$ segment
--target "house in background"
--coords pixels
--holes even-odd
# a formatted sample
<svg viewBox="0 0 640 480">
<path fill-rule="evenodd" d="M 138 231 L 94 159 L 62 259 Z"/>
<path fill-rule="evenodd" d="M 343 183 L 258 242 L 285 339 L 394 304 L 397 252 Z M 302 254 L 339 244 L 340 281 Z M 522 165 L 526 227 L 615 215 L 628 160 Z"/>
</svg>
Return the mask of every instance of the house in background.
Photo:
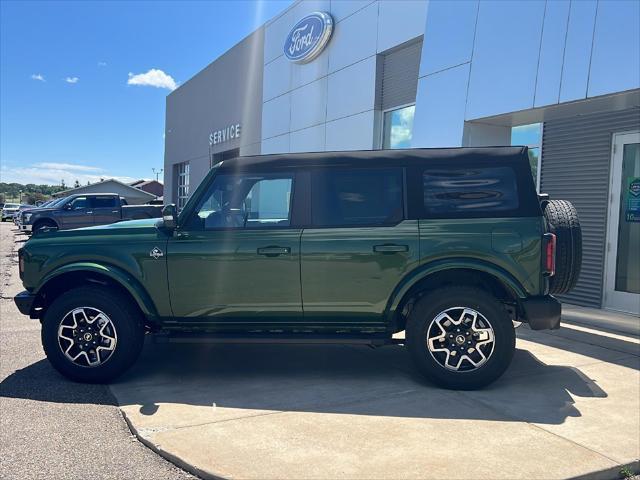
<svg viewBox="0 0 640 480">
<path fill-rule="evenodd" d="M 59 198 L 70 195 L 88 193 L 108 193 L 117 194 L 126 199 L 128 204 L 133 205 L 145 204 L 155 200 L 156 195 L 152 194 L 119 181 L 115 179 L 107 179 L 95 183 L 70 189 L 55 193 L 52 197 Z"/>
<path fill-rule="evenodd" d="M 146 180 L 142 179 L 128 184 L 133 187 L 152 194 L 157 197 L 162 197 L 164 188 L 163 189 L 163 184 L 156 180 Z"/>
</svg>

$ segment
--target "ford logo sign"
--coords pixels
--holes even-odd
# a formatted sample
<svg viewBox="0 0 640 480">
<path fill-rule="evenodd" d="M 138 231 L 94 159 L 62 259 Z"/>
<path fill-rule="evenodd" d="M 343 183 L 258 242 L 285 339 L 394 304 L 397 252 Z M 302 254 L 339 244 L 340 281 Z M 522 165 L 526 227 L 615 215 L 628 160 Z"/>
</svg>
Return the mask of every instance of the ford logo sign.
<svg viewBox="0 0 640 480">
<path fill-rule="evenodd" d="M 290 31 L 285 42 L 284 49 L 285 56 L 290 60 L 297 63 L 305 63 L 314 59 L 325 47 L 331 36 L 333 28 L 333 21 L 331 15 L 325 12 L 314 12 L 300 20 Z"/>
</svg>

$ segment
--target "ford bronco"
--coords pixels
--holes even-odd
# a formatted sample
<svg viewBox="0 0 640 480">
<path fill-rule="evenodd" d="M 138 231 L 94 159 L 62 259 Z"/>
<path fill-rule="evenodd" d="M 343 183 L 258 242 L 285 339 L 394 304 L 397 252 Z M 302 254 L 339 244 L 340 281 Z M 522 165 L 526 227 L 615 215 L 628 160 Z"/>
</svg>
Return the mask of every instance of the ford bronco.
<svg viewBox="0 0 640 480">
<path fill-rule="evenodd" d="M 164 206 L 162 219 L 137 220 L 65 231 L 45 231 L 34 235 L 19 252 L 19 271 L 26 290 L 14 298 L 21 312 L 42 322 L 42 343 L 54 368 L 74 381 L 108 382 L 130 367 L 142 349 L 145 334 L 162 334 L 168 341 L 342 343 L 377 345 L 404 343 L 417 367 L 429 380 L 448 388 L 477 389 L 497 379 L 510 364 L 515 348 L 514 322 L 527 322 L 532 329 L 557 329 L 560 324 L 561 304 L 551 295 L 567 292 L 575 285 L 581 262 L 581 234 L 576 212 L 570 203 L 536 194 L 526 147 L 495 147 L 285 154 L 236 158 L 215 165 L 178 215 L 174 205 Z M 405 340 L 393 335 L 405 330 Z"/>
</svg>

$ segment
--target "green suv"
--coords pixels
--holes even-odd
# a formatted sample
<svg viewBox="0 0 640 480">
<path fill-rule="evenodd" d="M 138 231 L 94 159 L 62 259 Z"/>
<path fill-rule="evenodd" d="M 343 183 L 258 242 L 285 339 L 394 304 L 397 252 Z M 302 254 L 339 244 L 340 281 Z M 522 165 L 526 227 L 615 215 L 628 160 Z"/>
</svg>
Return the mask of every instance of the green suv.
<svg viewBox="0 0 640 480">
<path fill-rule="evenodd" d="M 107 383 L 130 367 L 142 350 L 144 335 L 160 333 L 171 341 L 391 344 L 405 344 L 418 369 L 432 381 L 449 388 L 469 389 L 484 386 L 499 377 L 509 365 L 515 350 L 514 321 L 527 322 L 533 330 L 559 328 L 561 305 L 551 294 L 568 292 L 576 283 L 581 261 L 580 228 L 574 208 L 568 202 L 552 200 L 536 193 L 526 147 L 499 147 L 310 153 L 243 157 L 216 164 L 177 216 L 174 205 L 164 207 L 162 219 L 136 220 L 75 230 L 38 232 L 19 252 L 20 275 L 26 289 L 14 299 L 22 313 L 41 320 L 44 351 L 55 368 L 72 380 Z M 406 340 L 393 335 L 404 330 Z"/>
</svg>

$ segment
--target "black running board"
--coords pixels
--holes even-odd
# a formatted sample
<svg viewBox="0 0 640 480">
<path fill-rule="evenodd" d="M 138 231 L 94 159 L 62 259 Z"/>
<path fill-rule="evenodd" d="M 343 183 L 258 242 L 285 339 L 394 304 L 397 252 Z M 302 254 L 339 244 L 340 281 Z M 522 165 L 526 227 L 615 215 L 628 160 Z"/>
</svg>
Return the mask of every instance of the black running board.
<svg viewBox="0 0 640 480">
<path fill-rule="evenodd" d="M 325 335 L 309 334 L 253 334 L 205 333 L 177 333 L 157 334 L 153 336 L 155 343 L 201 343 L 224 344 L 343 344 L 376 346 L 404 344 L 406 340 L 393 338 L 386 336 L 363 336 L 344 334 Z"/>
</svg>

